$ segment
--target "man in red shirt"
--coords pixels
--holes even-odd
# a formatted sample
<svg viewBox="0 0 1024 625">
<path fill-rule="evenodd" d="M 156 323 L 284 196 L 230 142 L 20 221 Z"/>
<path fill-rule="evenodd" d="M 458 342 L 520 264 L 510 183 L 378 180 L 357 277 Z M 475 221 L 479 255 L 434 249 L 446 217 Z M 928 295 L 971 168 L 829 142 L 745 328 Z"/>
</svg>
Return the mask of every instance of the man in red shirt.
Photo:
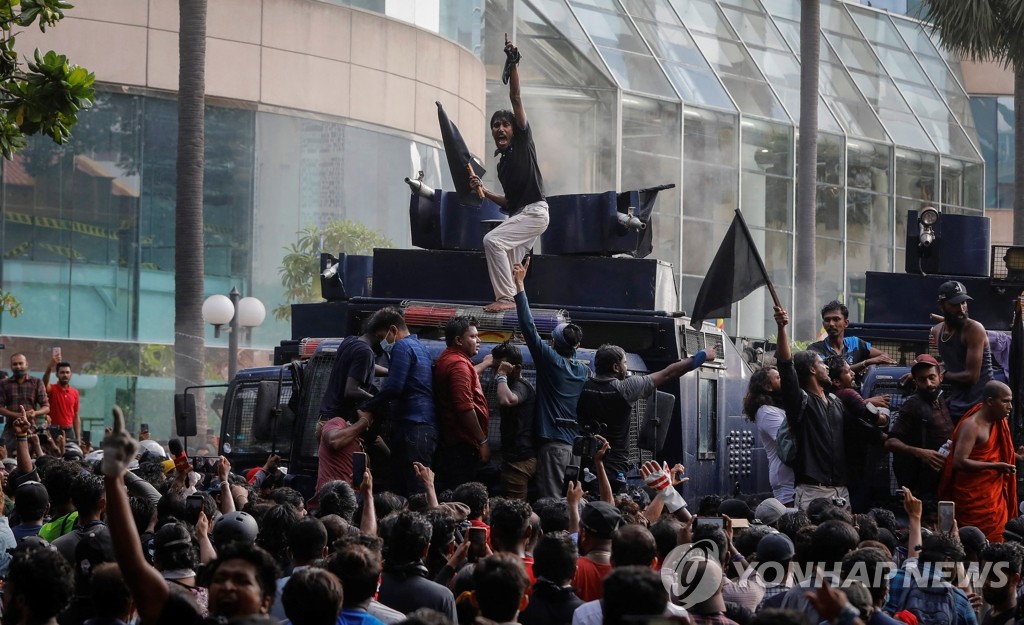
<svg viewBox="0 0 1024 625">
<path fill-rule="evenodd" d="M 436 461 L 436 466 L 439 489 L 453 488 L 461 483 L 474 480 L 479 466 L 490 460 L 490 448 L 488 440 L 488 405 L 480 383 L 478 370 L 470 359 L 479 352 L 480 341 L 475 317 L 457 316 L 449 320 L 445 328 L 446 348 L 434 365 L 434 388 L 437 404 L 441 438 Z M 490 364 L 486 360 L 480 367 L 485 368 Z"/>
<path fill-rule="evenodd" d="M 77 442 L 81 440 L 81 425 L 79 413 L 80 401 L 79 392 L 69 384 L 72 377 L 71 366 L 67 361 L 59 361 L 59 356 L 53 355 L 45 370 L 42 381 L 47 390 L 50 407 L 49 417 L 51 425 L 61 427 L 65 434 L 66 440 Z M 50 376 L 54 369 L 56 369 L 58 384 L 49 384 Z"/>
<path fill-rule="evenodd" d="M 577 589 L 577 594 L 584 602 L 601 599 L 603 579 L 612 571 L 611 555 L 612 539 L 616 531 L 623 522 L 621 512 L 612 504 L 602 501 L 595 501 L 586 504 L 580 516 L 579 525 L 578 545 L 580 556 L 577 562 L 577 568 L 572 585 Z"/>
</svg>

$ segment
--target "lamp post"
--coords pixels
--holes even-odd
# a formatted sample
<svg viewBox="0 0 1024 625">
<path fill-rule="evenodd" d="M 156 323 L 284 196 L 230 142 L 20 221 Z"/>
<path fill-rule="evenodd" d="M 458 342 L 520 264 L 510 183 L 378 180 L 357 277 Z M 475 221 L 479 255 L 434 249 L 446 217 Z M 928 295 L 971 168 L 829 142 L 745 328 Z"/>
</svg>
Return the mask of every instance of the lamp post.
<svg viewBox="0 0 1024 625">
<path fill-rule="evenodd" d="M 233 378 L 237 371 L 238 339 L 240 328 L 245 327 L 248 337 L 252 327 L 259 326 L 265 318 L 266 312 L 263 303 L 255 297 L 247 297 L 243 298 L 236 288 L 232 287 L 230 293 L 226 296 L 218 294 L 212 295 L 204 301 L 202 309 L 202 316 L 205 321 L 213 325 L 215 330 L 215 337 L 220 337 L 221 325 L 228 324 L 228 375 L 229 379 Z"/>
</svg>

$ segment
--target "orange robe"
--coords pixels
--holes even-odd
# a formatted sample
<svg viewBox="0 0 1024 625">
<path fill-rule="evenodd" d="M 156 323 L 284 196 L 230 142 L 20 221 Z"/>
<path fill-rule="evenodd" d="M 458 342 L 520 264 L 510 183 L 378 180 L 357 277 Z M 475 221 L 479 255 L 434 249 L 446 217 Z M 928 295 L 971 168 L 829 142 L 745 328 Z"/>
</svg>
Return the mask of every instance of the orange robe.
<svg viewBox="0 0 1024 625">
<path fill-rule="evenodd" d="M 1003 532 L 1005 524 L 1017 511 L 1016 473 L 1004 473 L 991 469 L 980 471 L 958 471 L 954 469 L 952 460 L 954 456 L 961 427 L 966 419 L 982 408 L 983 404 L 978 404 L 966 413 L 954 430 L 950 452 L 942 473 L 939 492 L 941 499 L 955 501 L 955 515 L 959 527 L 973 526 L 979 528 L 992 542 L 1003 542 Z M 1008 421 L 1003 419 L 993 425 L 987 443 L 980 447 L 976 446 L 969 454 L 969 459 L 984 462 L 1000 462 L 1015 463 L 1015 454 Z"/>
</svg>

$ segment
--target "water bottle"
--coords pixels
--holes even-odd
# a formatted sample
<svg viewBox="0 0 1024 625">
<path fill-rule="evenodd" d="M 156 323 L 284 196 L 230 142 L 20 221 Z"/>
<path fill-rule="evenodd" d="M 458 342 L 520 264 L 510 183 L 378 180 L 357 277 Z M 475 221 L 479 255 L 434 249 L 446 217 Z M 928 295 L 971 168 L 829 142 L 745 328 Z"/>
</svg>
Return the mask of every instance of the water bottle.
<svg viewBox="0 0 1024 625">
<path fill-rule="evenodd" d="M 947 441 L 942 445 L 938 451 L 941 456 L 945 458 L 949 455 L 952 442 L 951 440 L 947 439 Z"/>
</svg>

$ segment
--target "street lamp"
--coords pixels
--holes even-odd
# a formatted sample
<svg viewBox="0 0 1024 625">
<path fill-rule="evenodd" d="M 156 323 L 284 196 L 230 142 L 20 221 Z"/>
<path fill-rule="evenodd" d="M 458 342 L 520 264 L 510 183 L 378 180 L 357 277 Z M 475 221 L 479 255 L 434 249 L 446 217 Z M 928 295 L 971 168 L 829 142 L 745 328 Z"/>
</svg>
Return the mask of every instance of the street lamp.
<svg viewBox="0 0 1024 625">
<path fill-rule="evenodd" d="M 202 307 L 202 316 L 205 321 L 213 325 L 215 330 L 215 337 L 220 337 L 221 325 L 228 324 L 228 375 L 229 379 L 233 378 L 237 371 L 238 337 L 240 328 L 245 328 L 247 339 L 251 334 L 251 328 L 258 326 L 264 321 L 266 313 L 263 303 L 255 297 L 247 297 L 243 298 L 234 286 L 227 296 L 219 294 L 212 295 L 205 300 Z"/>
</svg>

